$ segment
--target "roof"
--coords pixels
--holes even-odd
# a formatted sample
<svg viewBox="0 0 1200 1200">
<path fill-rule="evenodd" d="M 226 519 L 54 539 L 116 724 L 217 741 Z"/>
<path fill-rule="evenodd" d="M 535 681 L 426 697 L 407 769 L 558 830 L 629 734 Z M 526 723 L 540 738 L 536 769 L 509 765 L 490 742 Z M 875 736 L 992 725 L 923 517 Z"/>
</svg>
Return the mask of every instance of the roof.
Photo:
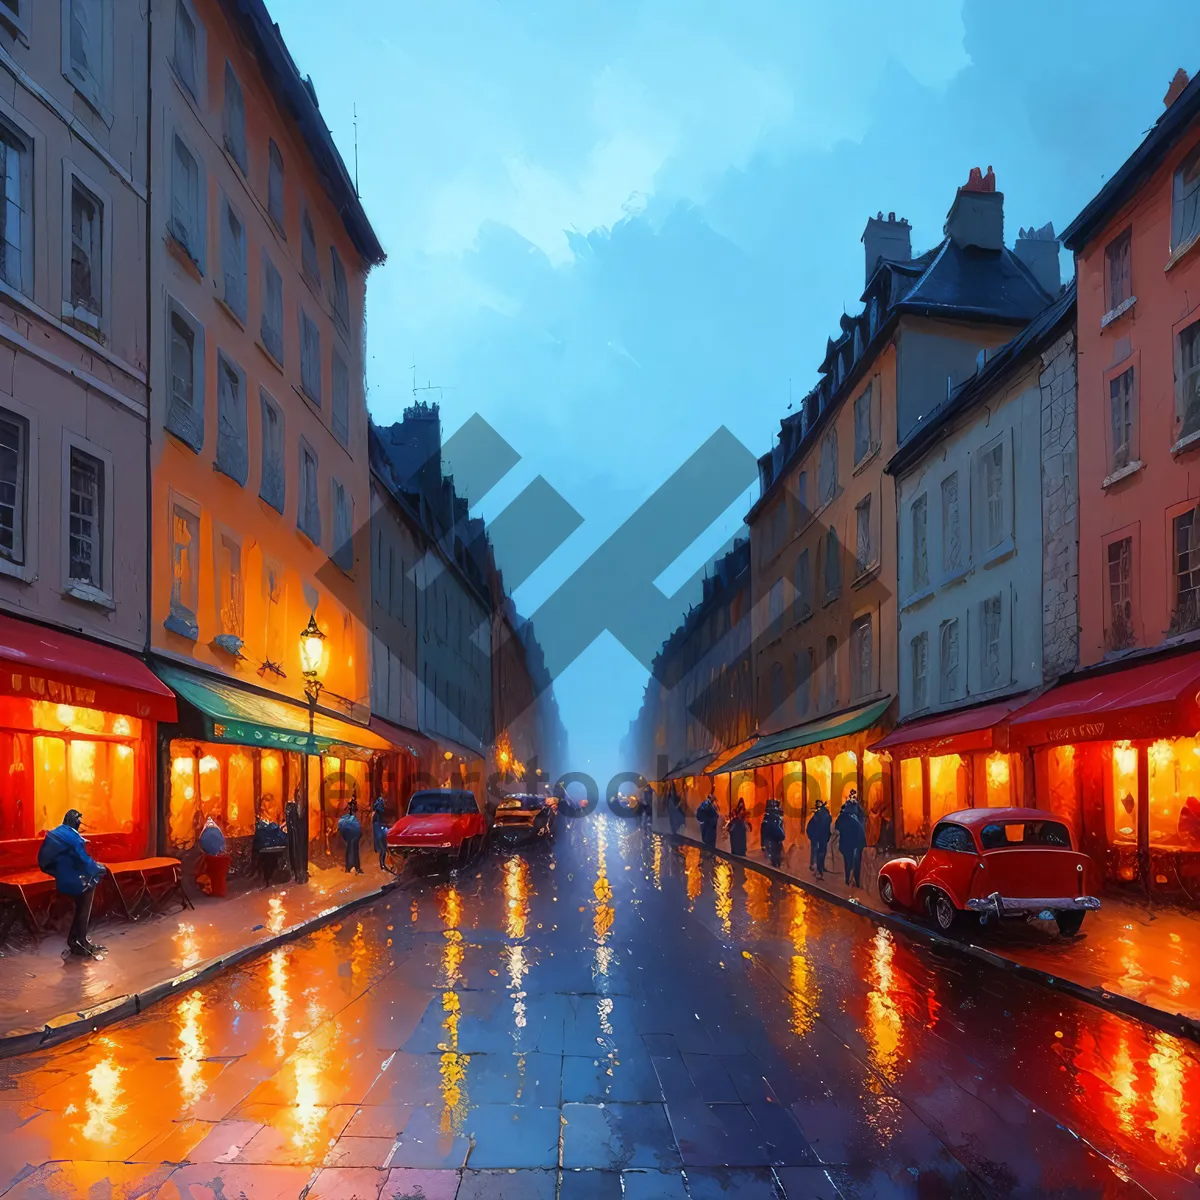
<svg viewBox="0 0 1200 1200">
<path fill-rule="evenodd" d="M 265 81 L 282 109 L 294 119 L 304 139 L 326 194 L 337 210 L 357 251 L 368 264 L 379 265 L 385 261 L 386 255 L 370 223 L 345 164 L 321 115 L 311 79 L 302 77 L 285 44 L 278 26 L 272 19 L 263 0 L 223 0 L 254 50 Z"/>
<path fill-rule="evenodd" d="M 1167 108 L 1138 147 L 1063 232 L 1060 240 L 1071 250 L 1080 250 L 1134 194 L 1159 167 L 1170 150 L 1189 125 L 1200 113 L 1200 71 L 1195 76 L 1171 106 Z"/>
<path fill-rule="evenodd" d="M 1061 325 L 1074 318 L 1076 298 L 1076 284 L 1073 278 L 1059 298 L 1049 305 L 1014 338 L 997 350 L 982 369 L 961 385 L 916 426 L 886 466 L 887 472 L 894 475 L 908 468 L 925 454 L 952 421 L 985 399 L 1032 355 L 1057 336 Z"/>
<path fill-rule="evenodd" d="M 1060 817 L 1049 810 L 1019 807 L 986 807 L 962 810 L 946 814 L 941 820 L 948 820 L 967 827 L 975 827 L 1001 821 L 1041 821 L 1050 820 L 1061 821 Z"/>
</svg>

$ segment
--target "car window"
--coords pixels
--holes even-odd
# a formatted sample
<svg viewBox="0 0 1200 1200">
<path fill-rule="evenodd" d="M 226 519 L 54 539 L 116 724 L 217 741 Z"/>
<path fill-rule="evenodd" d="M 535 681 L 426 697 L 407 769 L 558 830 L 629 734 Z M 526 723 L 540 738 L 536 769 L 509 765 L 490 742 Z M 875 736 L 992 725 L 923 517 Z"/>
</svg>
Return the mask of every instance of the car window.
<svg viewBox="0 0 1200 1200">
<path fill-rule="evenodd" d="M 478 807 L 473 793 L 452 790 L 419 791 L 410 798 L 407 815 L 454 814 L 478 813 Z"/>
<path fill-rule="evenodd" d="M 1020 822 L 996 822 L 986 825 L 981 832 L 981 842 L 985 850 L 997 849 L 1015 846 L 1045 846 L 1069 848 L 1071 844 L 1069 832 L 1066 826 L 1060 822 L 1051 820 L 1036 820 Z"/>
<path fill-rule="evenodd" d="M 947 822 L 938 825 L 934 831 L 931 843 L 932 848 L 959 852 L 974 853 L 975 847 L 974 842 L 968 830 L 957 824 Z"/>
</svg>

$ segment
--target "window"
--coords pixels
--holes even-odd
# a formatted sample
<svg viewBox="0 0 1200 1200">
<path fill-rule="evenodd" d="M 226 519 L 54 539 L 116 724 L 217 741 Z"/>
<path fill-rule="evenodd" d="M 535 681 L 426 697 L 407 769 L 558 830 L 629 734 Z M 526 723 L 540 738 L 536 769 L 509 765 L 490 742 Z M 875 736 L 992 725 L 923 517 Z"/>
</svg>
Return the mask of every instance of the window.
<svg viewBox="0 0 1200 1200">
<path fill-rule="evenodd" d="M 337 566 L 347 573 L 352 572 L 354 565 L 353 524 L 353 503 L 343 484 L 336 479 L 332 479 L 333 518 L 334 524 L 333 534 L 334 540 L 332 559 Z"/>
<path fill-rule="evenodd" d="M 5 410 L 0 410 L 0 557 L 17 565 L 25 564 L 25 531 L 27 472 L 29 425 L 26 419 Z"/>
<path fill-rule="evenodd" d="M 942 560 L 943 572 L 948 575 L 959 571 L 963 564 L 963 553 L 959 504 L 959 485 L 957 471 L 942 481 L 941 486 L 942 510 Z"/>
<path fill-rule="evenodd" d="M 177 500 L 172 503 L 172 587 L 170 613 L 165 623 L 166 628 L 194 640 L 198 637 L 196 614 L 198 606 L 200 518 L 198 513 Z"/>
<path fill-rule="evenodd" d="M 27 141 L 5 124 L 0 123 L 0 186 L 3 190 L 0 206 L 0 276 L 11 287 L 28 295 L 32 289 L 32 221 L 30 205 L 32 199 L 29 146 Z"/>
<path fill-rule="evenodd" d="M 1173 252 L 1191 243 L 1200 233 L 1200 144 L 1183 161 L 1175 174 L 1173 183 L 1171 248 Z"/>
<path fill-rule="evenodd" d="M 821 693 L 821 708 L 830 709 L 836 706 L 838 695 L 837 664 L 837 641 L 835 636 L 830 635 L 826 640 Z"/>
<path fill-rule="evenodd" d="M 246 123 L 244 98 L 241 86 L 228 59 L 225 64 L 223 130 L 224 144 L 244 176 L 248 168 L 246 136 Z"/>
<path fill-rule="evenodd" d="M 777 662 L 771 665 L 770 679 L 769 713 L 773 715 L 778 713 L 783 704 L 784 682 L 784 673 L 782 664 Z"/>
<path fill-rule="evenodd" d="M 1133 447 L 1134 417 L 1134 368 L 1130 368 L 1109 383 L 1112 448 L 1111 470 L 1116 471 L 1127 466 L 1137 458 Z"/>
<path fill-rule="evenodd" d="M 927 525 L 928 509 L 927 495 L 923 494 L 914 501 L 911 511 L 912 535 L 911 584 L 913 593 L 920 592 L 929 586 L 927 534 Z"/>
<path fill-rule="evenodd" d="M 1200 320 L 1181 331 L 1178 340 L 1179 345 L 1180 369 L 1177 376 L 1180 382 L 1180 392 L 1177 419 L 1182 427 L 1178 436 L 1182 439 L 1200 431 Z"/>
<path fill-rule="evenodd" d="M 283 326 L 283 292 L 281 275 L 264 249 L 262 253 L 262 281 L 263 292 L 260 336 L 263 347 L 276 362 L 282 366 L 284 359 Z"/>
<path fill-rule="evenodd" d="M 106 89 L 106 72 L 105 68 L 107 25 L 110 18 L 109 7 L 111 0 L 67 0 L 64 4 L 64 72 L 78 92 L 97 110 L 103 110 L 103 100 Z"/>
<path fill-rule="evenodd" d="M 204 440 L 204 337 L 202 327 L 172 299 L 168 304 L 168 360 L 170 375 L 170 391 L 165 422 L 167 430 L 199 454 Z"/>
<path fill-rule="evenodd" d="M 940 629 L 940 702 L 944 704 L 956 699 L 959 694 L 959 620 L 955 618 L 942 622 Z"/>
<path fill-rule="evenodd" d="M 200 169 L 197 159 L 177 133 L 173 138 L 171 190 L 171 215 L 169 231 L 203 273 L 204 267 L 204 218 L 203 187 Z"/>
<path fill-rule="evenodd" d="M 29 33 L 29 11 L 32 0 L 0 0 L 0 21 L 5 23 L 14 30 L 28 37 Z"/>
<path fill-rule="evenodd" d="M 772 637 L 778 636 L 782 629 L 783 599 L 783 579 L 777 579 L 770 588 L 768 596 L 769 618 L 768 635 Z"/>
<path fill-rule="evenodd" d="M 265 653 L 267 661 L 281 667 L 285 657 L 286 633 L 284 598 L 284 573 L 281 564 L 271 561 L 263 561 L 263 595 L 265 603 Z"/>
<path fill-rule="evenodd" d="M 321 365 L 320 334 L 316 324 L 302 308 L 300 314 L 301 356 L 301 381 L 304 394 L 318 407 L 321 403 Z"/>
<path fill-rule="evenodd" d="M 298 503 L 298 528 L 318 547 L 321 542 L 321 519 L 318 486 L 318 461 L 315 451 L 302 439 L 300 445 L 300 483 Z"/>
<path fill-rule="evenodd" d="M 840 545 L 836 529 L 831 525 L 827 534 L 825 546 L 824 579 L 824 599 L 826 603 L 840 595 L 841 585 L 841 557 Z"/>
<path fill-rule="evenodd" d="M 245 390 L 245 376 L 240 368 L 221 352 L 218 356 L 218 430 L 216 469 L 226 475 L 240 485 L 244 486 L 248 477 L 247 420 Z"/>
<path fill-rule="evenodd" d="M 987 546 L 989 551 L 1000 545 L 1008 534 L 1005 517 L 1006 501 L 1004 482 L 1004 465 L 1003 442 L 999 441 L 983 453 L 983 474 L 984 484 Z"/>
<path fill-rule="evenodd" d="M 821 505 L 829 503 L 837 493 L 838 480 L 837 469 L 837 429 L 829 429 L 822 442 L 819 463 L 819 500 Z"/>
<path fill-rule="evenodd" d="M 1132 608 L 1132 537 L 1127 537 L 1110 543 L 1107 549 L 1107 578 L 1109 613 L 1108 650 L 1126 649 L 1134 643 Z"/>
<path fill-rule="evenodd" d="M 268 150 L 268 214 L 282 234 L 284 225 L 284 168 L 282 156 L 278 146 L 274 140 L 270 138 Z"/>
<path fill-rule="evenodd" d="M 302 267 L 305 274 L 315 284 L 320 285 L 320 273 L 314 225 L 307 207 L 303 210 L 302 221 Z"/>
<path fill-rule="evenodd" d="M 1113 313 L 1132 297 L 1131 276 L 1131 230 L 1127 229 L 1106 246 L 1105 257 L 1106 309 L 1108 313 Z"/>
<path fill-rule="evenodd" d="M 798 716 L 803 717 L 808 715 L 812 701 L 812 685 L 814 669 L 814 657 L 812 649 L 807 649 L 797 654 L 795 659 L 796 681 L 796 710 Z"/>
<path fill-rule="evenodd" d="M 796 518 L 794 523 L 797 529 L 801 528 L 807 521 L 809 515 L 807 489 L 807 471 L 802 471 L 798 474 L 796 489 L 796 503 L 797 507 Z"/>
<path fill-rule="evenodd" d="M 71 247 L 70 270 L 70 303 L 74 317 L 94 326 L 103 313 L 102 289 L 103 206 L 100 200 L 72 176 L 71 185 Z"/>
<path fill-rule="evenodd" d="M 335 318 L 345 329 L 349 329 L 349 303 L 347 279 L 343 263 L 336 249 L 330 246 L 333 293 L 332 298 L 333 314 Z"/>
<path fill-rule="evenodd" d="M 1171 632 L 1176 633 L 1195 628 L 1200 621 L 1200 510 L 1194 508 L 1174 518 L 1175 582 L 1176 586 L 1175 611 L 1171 619 Z"/>
<path fill-rule="evenodd" d="M 871 528 L 871 496 L 867 495 L 856 507 L 856 575 L 862 575 L 874 562 L 874 553 Z"/>
<path fill-rule="evenodd" d="M 942 823 L 935 828 L 931 842 L 932 848 L 942 850 L 972 854 L 976 853 L 975 843 L 969 831 L 961 826 L 949 823 Z"/>
<path fill-rule="evenodd" d="M 980 649 L 981 659 L 981 677 L 984 690 L 988 690 L 999 686 L 1008 681 L 1003 678 L 1001 656 L 1002 596 L 996 595 L 983 601 L 981 607 L 981 617 L 982 637 Z"/>
<path fill-rule="evenodd" d="M 262 429 L 261 440 L 261 475 L 260 498 L 279 513 L 284 513 L 286 488 L 285 477 L 283 416 L 281 409 L 272 396 L 264 389 L 260 388 L 260 405 Z"/>
<path fill-rule="evenodd" d="M 851 680 L 853 691 L 853 698 L 858 699 L 870 694 L 874 690 L 873 647 L 873 632 L 871 614 L 864 614 L 852 623 L 850 641 L 851 661 Z"/>
<path fill-rule="evenodd" d="M 222 226 L 221 255 L 224 288 L 223 297 L 225 304 L 243 324 L 246 319 L 248 307 L 246 234 L 244 225 L 227 198 L 225 198 Z"/>
<path fill-rule="evenodd" d="M 804 548 L 798 557 L 794 569 L 794 606 L 793 619 L 798 622 L 806 619 L 812 615 L 813 603 L 812 575 L 809 548 Z"/>
<path fill-rule="evenodd" d="M 240 655 L 243 643 L 244 627 L 244 595 L 242 569 L 242 556 L 240 543 L 229 533 L 222 532 L 216 539 L 219 634 L 214 639 L 215 644 L 220 648 L 234 655 Z"/>
<path fill-rule="evenodd" d="M 349 445 L 349 369 L 336 348 L 332 355 L 332 381 L 331 426 L 333 434 L 342 445 Z"/>
<path fill-rule="evenodd" d="M 920 711 L 928 706 L 928 660 L 929 636 L 927 632 L 922 632 L 910 640 L 912 682 L 912 711 Z"/>
<path fill-rule="evenodd" d="M 198 98 L 197 77 L 197 31 L 196 24 L 185 0 L 176 0 L 175 13 L 174 49 L 173 65 L 180 80 L 193 97 Z"/>
<path fill-rule="evenodd" d="M 75 447 L 71 447 L 69 463 L 69 531 L 68 580 L 101 591 L 104 585 L 103 575 L 104 467 L 100 460 Z"/>
<path fill-rule="evenodd" d="M 872 431 L 872 388 L 870 384 L 854 403 L 854 461 L 856 466 L 866 458 L 873 446 Z"/>
</svg>

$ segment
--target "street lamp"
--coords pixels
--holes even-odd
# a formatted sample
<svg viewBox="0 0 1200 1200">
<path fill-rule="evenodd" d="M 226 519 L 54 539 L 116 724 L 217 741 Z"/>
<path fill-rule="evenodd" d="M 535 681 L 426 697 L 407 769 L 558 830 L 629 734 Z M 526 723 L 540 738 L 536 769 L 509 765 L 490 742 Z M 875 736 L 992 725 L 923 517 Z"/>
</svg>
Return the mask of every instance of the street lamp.
<svg viewBox="0 0 1200 1200">
<path fill-rule="evenodd" d="M 318 676 L 323 665 L 326 637 L 317 624 L 314 611 L 300 637 L 300 650 L 301 668 L 309 711 L 309 744 L 303 758 L 303 811 L 306 830 L 309 798 L 309 760 L 314 738 L 315 710 L 323 685 Z M 324 824 L 322 820 L 322 840 L 325 836 Z"/>
</svg>

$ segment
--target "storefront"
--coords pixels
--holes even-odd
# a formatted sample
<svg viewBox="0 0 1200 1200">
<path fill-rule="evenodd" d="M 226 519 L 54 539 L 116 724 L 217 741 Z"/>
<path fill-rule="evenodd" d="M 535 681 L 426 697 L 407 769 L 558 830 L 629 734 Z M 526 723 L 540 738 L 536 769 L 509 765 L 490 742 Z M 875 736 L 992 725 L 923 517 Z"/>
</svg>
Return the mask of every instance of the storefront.
<svg viewBox="0 0 1200 1200">
<path fill-rule="evenodd" d="M 1106 882 L 1200 905 L 1200 690 L 1200 652 L 1194 651 L 1090 674 L 1062 684 L 1013 714 L 1009 734 L 1012 748 L 1026 751 L 1031 759 L 1039 804 L 1067 821 L 1083 849 L 1102 867 Z"/>
<path fill-rule="evenodd" d="M 887 759 L 897 801 L 895 808 L 895 845 L 911 849 L 928 847 L 931 829 L 945 814 L 973 807 L 1001 807 L 1033 804 L 1033 787 L 1020 755 L 1009 751 L 1007 718 L 1030 698 L 1027 693 L 1006 700 L 907 722 L 873 745 L 871 750 Z"/>
<path fill-rule="evenodd" d="M 252 839 L 257 819 L 283 824 L 288 799 L 297 799 L 307 828 L 309 860 L 325 866 L 337 861 L 341 849 L 335 826 L 351 799 L 358 800 L 364 824 L 368 823 L 374 771 L 378 758 L 394 756 L 400 748 L 372 730 L 237 683 L 158 662 L 154 672 L 178 697 L 179 720 L 158 730 L 163 796 L 159 841 L 162 851 L 180 855 L 193 848 L 208 817 L 224 830 L 234 875 L 248 873 Z"/>
<path fill-rule="evenodd" d="M 43 832 L 58 825 L 69 808 L 81 811 L 91 853 L 100 861 L 116 862 L 142 858 L 153 852 L 154 749 L 157 723 L 176 719 L 175 697 L 133 654 L 0 614 L 0 779 L 0 872 L 34 867 Z"/>
<path fill-rule="evenodd" d="M 390 752 L 382 752 L 374 756 L 372 764 L 371 798 L 383 797 L 386 815 L 390 825 L 405 811 L 408 799 L 415 790 L 429 785 L 438 753 L 437 746 L 419 733 L 393 724 L 373 715 L 370 720 L 370 730 L 395 748 Z"/>
</svg>

